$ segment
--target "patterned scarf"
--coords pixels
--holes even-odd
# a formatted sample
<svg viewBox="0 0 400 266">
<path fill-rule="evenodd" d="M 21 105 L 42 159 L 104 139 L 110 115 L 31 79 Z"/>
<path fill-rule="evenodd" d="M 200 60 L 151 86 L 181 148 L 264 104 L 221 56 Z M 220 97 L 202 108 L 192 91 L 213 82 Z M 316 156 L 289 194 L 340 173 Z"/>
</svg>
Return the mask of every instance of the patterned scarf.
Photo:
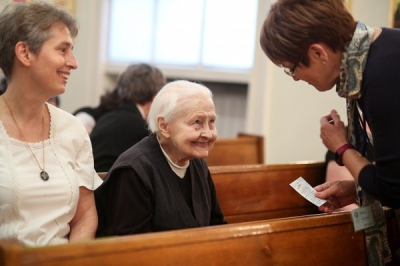
<svg viewBox="0 0 400 266">
<path fill-rule="evenodd" d="M 356 30 L 351 41 L 343 54 L 340 70 L 340 80 L 336 88 L 338 95 L 347 99 L 348 135 L 349 142 L 353 144 L 362 155 L 366 157 L 371 157 L 372 147 L 372 141 L 366 133 L 366 124 L 357 100 L 361 97 L 361 91 L 362 77 L 366 63 L 369 50 L 374 32 L 372 28 L 360 22 L 357 22 Z M 376 200 L 357 185 L 359 200 L 361 206 L 370 206 L 373 214 L 375 225 L 364 230 L 368 257 L 369 265 L 383 265 L 391 260 L 391 253 L 387 239 L 387 232 L 385 215 L 380 202 Z"/>
</svg>

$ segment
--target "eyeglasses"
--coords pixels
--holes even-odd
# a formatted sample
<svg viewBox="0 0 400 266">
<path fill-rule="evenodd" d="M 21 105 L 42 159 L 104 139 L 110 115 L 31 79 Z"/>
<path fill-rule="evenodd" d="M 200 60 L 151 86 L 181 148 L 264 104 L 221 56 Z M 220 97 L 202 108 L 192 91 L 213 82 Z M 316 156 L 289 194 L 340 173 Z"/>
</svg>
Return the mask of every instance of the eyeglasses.
<svg viewBox="0 0 400 266">
<path fill-rule="evenodd" d="M 284 67 L 284 70 L 285 74 L 290 75 L 288 76 L 294 77 L 295 75 L 295 71 L 298 66 L 300 63 L 304 55 L 303 53 L 299 58 L 297 62 L 292 66 L 294 67 L 288 68 L 289 67 Z"/>
</svg>

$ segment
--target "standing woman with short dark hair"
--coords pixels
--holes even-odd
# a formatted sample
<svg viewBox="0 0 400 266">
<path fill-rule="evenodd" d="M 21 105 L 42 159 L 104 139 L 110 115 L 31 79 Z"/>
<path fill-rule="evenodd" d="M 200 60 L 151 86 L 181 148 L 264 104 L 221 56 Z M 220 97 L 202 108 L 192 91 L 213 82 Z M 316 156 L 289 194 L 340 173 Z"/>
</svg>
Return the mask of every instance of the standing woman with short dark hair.
<svg viewBox="0 0 400 266">
<path fill-rule="evenodd" d="M 316 187 L 316 197 L 329 200 L 319 209 L 330 214 L 336 209 L 356 202 L 356 197 L 361 206 L 372 209 L 376 227 L 366 227 L 368 248 L 373 250 L 369 255 L 382 254 L 384 256 L 369 256 L 370 263 L 381 266 L 390 255 L 390 250 L 383 251 L 387 246 L 387 241 L 378 242 L 378 239 L 386 233 L 385 218 L 380 204 L 394 208 L 400 208 L 400 48 L 400 30 L 387 28 L 374 28 L 354 19 L 345 7 L 342 0 L 278 0 L 271 8 L 262 28 L 260 40 L 261 46 L 265 53 L 275 64 L 283 67 L 285 72 L 296 81 L 302 80 L 313 86 L 319 91 L 327 91 L 334 87 L 340 97 L 347 98 L 348 126 L 347 131 L 337 112 L 333 110 L 320 120 L 320 134 L 322 141 L 327 148 L 336 154 L 336 160 L 339 165 L 344 165 L 355 180 L 342 180 L 325 183 Z M 368 137 L 366 125 L 369 125 L 373 141 Z M 371 154 L 375 164 L 368 160 Z"/>
<path fill-rule="evenodd" d="M 384 205 L 396 208 L 400 207 L 400 76 L 400 30 L 387 28 L 372 28 L 361 22 L 356 22 L 352 16 L 345 8 L 342 0 L 278 0 L 271 8 L 262 28 L 261 37 L 261 45 L 265 53 L 274 63 L 283 67 L 285 72 L 296 81 L 302 80 L 313 86 L 319 91 L 326 91 L 335 86 L 339 96 L 346 98 L 348 103 L 349 133 L 347 133 L 344 124 L 335 110 L 321 119 L 321 138 L 326 147 L 337 154 L 337 161 L 348 168 L 355 181 L 330 183 L 317 187 L 317 196 L 333 200 L 320 209 L 326 212 L 331 212 L 335 209 L 353 203 L 355 198 L 355 182 L 359 184 L 363 190 L 377 199 Z M 376 165 L 366 159 L 365 155 L 370 148 L 375 157 Z M 373 142 L 367 137 L 365 121 L 370 126 Z M 346 191 L 346 194 L 338 194 L 339 191 Z"/>
<path fill-rule="evenodd" d="M 72 70 L 77 68 L 78 64 L 73 52 L 73 39 L 78 33 L 77 23 L 71 15 L 53 5 L 42 3 L 10 4 L 0 15 L 0 66 L 8 81 L 7 91 L 1 96 L 0 103 L 0 239 L 13 239 L 30 246 L 65 243 L 71 241 L 93 238 L 97 227 L 97 214 L 94 202 L 93 191 L 101 182 L 94 169 L 90 139 L 84 127 L 70 114 L 45 102 L 50 98 L 63 93 Z"/>
</svg>

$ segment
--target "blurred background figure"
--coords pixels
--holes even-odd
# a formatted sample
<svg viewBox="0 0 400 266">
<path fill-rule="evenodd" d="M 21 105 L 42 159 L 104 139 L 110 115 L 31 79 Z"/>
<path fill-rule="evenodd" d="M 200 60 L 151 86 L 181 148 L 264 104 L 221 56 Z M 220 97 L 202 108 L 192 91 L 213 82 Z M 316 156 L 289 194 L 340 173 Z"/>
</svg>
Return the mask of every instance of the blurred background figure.
<svg viewBox="0 0 400 266">
<path fill-rule="evenodd" d="M 100 117 L 94 127 L 90 136 L 92 143 L 95 166 L 96 172 L 105 172 L 109 170 L 120 154 L 145 137 L 149 135 L 146 120 L 154 97 L 166 82 L 166 80 L 161 71 L 157 68 L 147 64 L 135 64 L 130 66 L 119 76 L 116 87 L 112 93 L 106 95 L 103 99 L 107 99 L 114 104 L 118 106 L 113 110 L 107 112 Z"/>
<path fill-rule="evenodd" d="M 47 102 L 57 107 L 60 107 L 60 96 L 57 96 L 50 98 Z"/>
<path fill-rule="evenodd" d="M 1 95 L 6 91 L 7 87 L 7 81 L 5 77 L 0 75 L 0 95 Z"/>
<path fill-rule="evenodd" d="M 97 107 L 92 107 L 88 106 L 82 107 L 73 112 L 73 115 L 84 125 L 87 130 L 88 134 L 91 134 L 96 123 L 103 115 L 115 109 L 121 105 L 126 99 L 126 92 L 123 90 L 130 90 L 133 85 L 128 85 L 129 81 L 125 77 L 126 84 L 122 83 L 120 76 L 114 89 L 105 93 L 100 98 L 100 103 Z M 126 71 L 132 66 L 128 67 Z M 127 74 L 124 75 L 127 76 Z"/>
<path fill-rule="evenodd" d="M 95 107 L 90 107 L 88 106 L 80 108 L 72 113 L 84 126 L 90 135 L 95 125 L 97 120 L 104 114 L 114 109 L 119 106 L 118 96 L 115 90 L 111 92 L 107 92 L 101 97 L 99 106 Z"/>
</svg>

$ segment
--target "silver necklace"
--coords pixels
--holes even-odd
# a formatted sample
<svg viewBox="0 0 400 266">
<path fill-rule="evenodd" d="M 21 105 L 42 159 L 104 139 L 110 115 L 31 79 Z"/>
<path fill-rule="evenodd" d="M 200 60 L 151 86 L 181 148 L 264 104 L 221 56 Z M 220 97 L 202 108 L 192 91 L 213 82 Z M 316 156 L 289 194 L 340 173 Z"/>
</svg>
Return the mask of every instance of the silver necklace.
<svg viewBox="0 0 400 266">
<path fill-rule="evenodd" d="M 41 171 L 40 173 L 40 177 L 43 181 L 47 181 L 49 178 L 49 177 L 48 173 L 44 170 L 45 168 L 45 157 L 44 144 L 44 140 L 42 140 L 43 161 L 43 167 L 41 167 L 39 162 L 37 158 L 33 152 L 30 146 L 27 142 L 25 137 L 22 132 L 22 131 L 17 122 L 9 105 L 5 99 L 3 95 L 2 94 L 2 98 L 5 103 L 7 106 L 12 118 L 18 129 L 21 136 L 24 141 L 25 145 L 27 146 L 35 160 L 37 164 Z M 44 116 L 42 113 L 42 135 L 44 131 Z"/>
</svg>

